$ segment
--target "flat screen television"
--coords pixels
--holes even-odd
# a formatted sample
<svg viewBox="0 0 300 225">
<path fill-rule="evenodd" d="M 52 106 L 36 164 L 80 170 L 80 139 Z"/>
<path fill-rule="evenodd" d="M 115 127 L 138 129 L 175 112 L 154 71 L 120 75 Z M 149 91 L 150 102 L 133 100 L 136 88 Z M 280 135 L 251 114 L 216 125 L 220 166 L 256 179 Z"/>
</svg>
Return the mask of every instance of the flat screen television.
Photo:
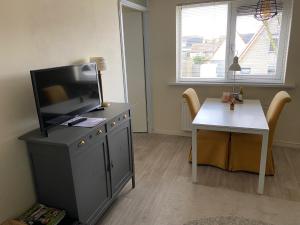
<svg viewBox="0 0 300 225">
<path fill-rule="evenodd" d="M 100 92 L 99 87 L 97 67 L 95 63 L 89 63 L 87 64 L 67 66 L 30 71 L 38 116 L 41 133 L 48 136 L 47 130 L 51 127 L 55 126 L 84 113 L 100 108 L 101 104 Z"/>
</svg>

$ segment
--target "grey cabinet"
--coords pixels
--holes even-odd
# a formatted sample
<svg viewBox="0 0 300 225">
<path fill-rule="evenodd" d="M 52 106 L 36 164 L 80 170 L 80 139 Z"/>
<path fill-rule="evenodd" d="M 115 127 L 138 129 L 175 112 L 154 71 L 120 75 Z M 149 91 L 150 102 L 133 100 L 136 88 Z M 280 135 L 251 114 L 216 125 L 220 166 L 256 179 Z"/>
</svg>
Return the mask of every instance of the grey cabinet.
<svg viewBox="0 0 300 225">
<path fill-rule="evenodd" d="M 128 181 L 131 179 L 133 188 L 135 184 L 134 177 L 134 160 L 132 148 L 131 120 L 130 115 L 130 108 L 128 104 L 114 103 L 104 111 L 94 112 L 85 116 L 106 118 L 106 122 L 94 128 L 67 127 L 59 126 L 50 131 L 48 137 L 44 137 L 40 135 L 39 130 L 35 130 L 24 135 L 20 139 L 26 141 L 32 164 L 32 170 L 35 183 L 37 198 L 39 202 L 53 207 L 65 209 L 69 216 L 83 223 L 90 224 L 95 224 L 100 217 L 111 204 Z"/>
</svg>

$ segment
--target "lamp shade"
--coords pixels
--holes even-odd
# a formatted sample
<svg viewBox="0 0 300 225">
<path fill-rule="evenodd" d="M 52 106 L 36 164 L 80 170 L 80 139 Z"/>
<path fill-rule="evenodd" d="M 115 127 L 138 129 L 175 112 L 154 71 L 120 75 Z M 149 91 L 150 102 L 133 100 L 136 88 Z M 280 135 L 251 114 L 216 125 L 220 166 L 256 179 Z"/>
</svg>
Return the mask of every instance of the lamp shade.
<svg viewBox="0 0 300 225">
<path fill-rule="evenodd" d="M 90 62 L 96 63 L 97 65 L 98 70 L 101 71 L 105 71 L 106 69 L 106 65 L 105 61 L 103 57 L 90 57 Z"/>
<path fill-rule="evenodd" d="M 277 1 L 275 0 L 259 0 L 256 7 L 256 11 L 255 15 L 254 15 L 257 20 L 262 21 L 268 20 L 274 17 L 278 14 L 278 8 Z"/>
<path fill-rule="evenodd" d="M 230 65 L 229 70 L 230 71 L 241 71 L 241 67 L 238 62 L 239 59 L 236 55 L 233 60 L 233 63 Z"/>
</svg>

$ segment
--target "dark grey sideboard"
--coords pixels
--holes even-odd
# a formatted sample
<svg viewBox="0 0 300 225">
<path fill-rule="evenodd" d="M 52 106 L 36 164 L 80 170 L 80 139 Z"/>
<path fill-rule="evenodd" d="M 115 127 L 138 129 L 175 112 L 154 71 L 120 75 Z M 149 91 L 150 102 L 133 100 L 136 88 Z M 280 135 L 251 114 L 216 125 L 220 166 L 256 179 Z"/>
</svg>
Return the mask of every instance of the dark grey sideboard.
<svg viewBox="0 0 300 225">
<path fill-rule="evenodd" d="M 130 108 L 128 104 L 118 103 L 112 103 L 109 107 L 104 110 L 85 114 L 85 116 L 107 118 L 106 122 L 96 127 L 92 128 L 58 126 L 50 130 L 48 137 L 43 137 L 38 129 L 19 137 L 26 142 L 32 165 L 32 169 L 38 201 L 49 206 L 65 209 L 69 217 L 80 220 L 80 222 L 92 225 L 96 223 L 101 216 L 110 205 L 127 182 L 131 179 L 133 188 L 135 187 L 134 163 L 134 159 L 132 147 L 132 141 Z"/>
</svg>

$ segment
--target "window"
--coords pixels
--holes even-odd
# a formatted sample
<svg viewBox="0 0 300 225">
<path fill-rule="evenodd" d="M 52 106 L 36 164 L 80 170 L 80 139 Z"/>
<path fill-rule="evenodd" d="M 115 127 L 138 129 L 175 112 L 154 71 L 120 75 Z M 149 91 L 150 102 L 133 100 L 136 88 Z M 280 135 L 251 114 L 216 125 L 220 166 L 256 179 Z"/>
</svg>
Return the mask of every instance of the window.
<svg viewBox="0 0 300 225">
<path fill-rule="evenodd" d="M 284 79 L 289 29 L 291 20 L 290 15 L 290 0 L 279 2 L 278 15 L 267 21 L 259 21 L 254 18 L 255 9 L 257 1 L 245 0 L 233 2 L 222 2 L 204 3 L 193 5 L 178 6 L 177 28 L 178 32 L 177 43 L 177 81 L 202 81 L 233 82 L 233 73 L 228 70 L 234 56 L 238 56 L 242 70 L 236 73 L 236 80 L 243 82 L 252 82 L 283 83 Z"/>
<path fill-rule="evenodd" d="M 181 71 L 182 77 L 209 78 L 224 78 L 225 73 L 225 60 L 226 56 L 225 52 L 227 35 L 227 24 L 228 4 L 219 4 L 215 5 L 208 5 L 183 8 L 181 16 L 182 19 L 181 24 L 181 32 L 182 36 L 181 41 Z M 219 26 L 217 29 L 211 29 L 210 25 L 212 25 L 206 21 L 212 21 Z"/>
<path fill-rule="evenodd" d="M 278 44 L 279 38 L 275 36 L 280 32 L 281 26 L 282 16 L 281 11 L 277 16 L 267 21 L 263 22 L 256 20 L 253 15 L 250 15 L 242 13 L 237 15 L 236 22 L 235 50 L 235 51 L 239 58 L 239 62 L 242 68 L 246 65 L 251 68 L 251 73 L 248 74 L 248 76 L 256 76 L 258 80 L 260 77 L 264 77 L 268 76 L 270 80 L 272 79 L 270 75 L 275 75 L 275 73 L 271 74 L 268 73 L 268 65 L 272 64 L 276 65 L 278 57 Z M 238 73 L 237 74 L 245 75 L 246 74 Z"/>
</svg>

